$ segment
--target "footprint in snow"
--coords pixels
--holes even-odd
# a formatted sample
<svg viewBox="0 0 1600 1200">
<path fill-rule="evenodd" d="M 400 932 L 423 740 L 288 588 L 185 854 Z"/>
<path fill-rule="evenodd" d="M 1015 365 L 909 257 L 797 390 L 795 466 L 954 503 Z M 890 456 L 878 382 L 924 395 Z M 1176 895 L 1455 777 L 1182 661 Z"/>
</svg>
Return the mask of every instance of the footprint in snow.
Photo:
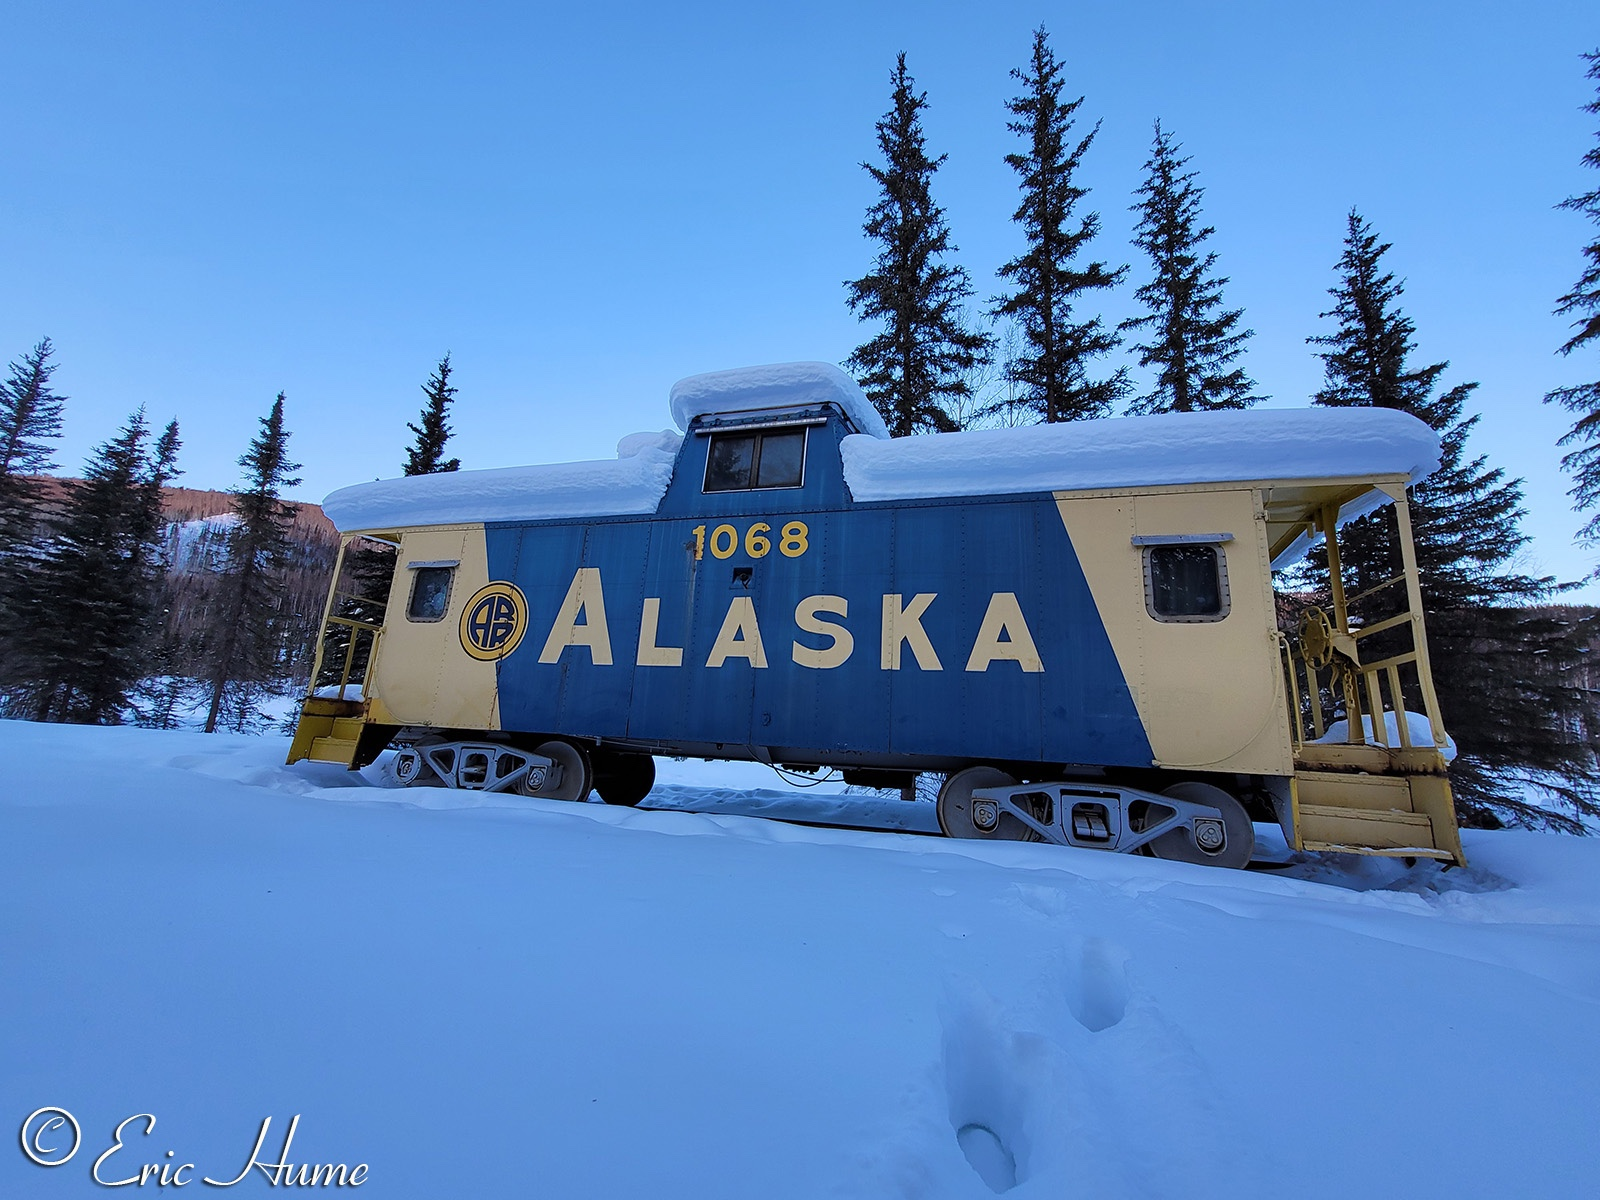
<svg viewBox="0 0 1600 1200">
<path fill-rule="evenodd" d="M 943 1071 L 948 1117 L 957 1145 L 975 1173 L 995 1193 L 1007 1192 L 1027 1177 L 1031 1127 L 1035 1121 L 1040 1080 L 1037 1075 L 1050 1057 L 1043 1038 L 1015 1030 L 994 999 L 973 982 L 952 982 L 941 1007 Z"/>
<path fill-rule="evenodd" d="M 1129 1000 L 1129 988 L 1126 966 L 1128 956 L 1121 948 L 1103 938 L 1091 936 L 1083 939 L 1077 953 L 1068 960 L 1067 996 L 1069 1008 L 1077 1021 L 1090 1032 L 1102 1032 L 1120 1023 L 1126 1014 Z"/>
</svg>

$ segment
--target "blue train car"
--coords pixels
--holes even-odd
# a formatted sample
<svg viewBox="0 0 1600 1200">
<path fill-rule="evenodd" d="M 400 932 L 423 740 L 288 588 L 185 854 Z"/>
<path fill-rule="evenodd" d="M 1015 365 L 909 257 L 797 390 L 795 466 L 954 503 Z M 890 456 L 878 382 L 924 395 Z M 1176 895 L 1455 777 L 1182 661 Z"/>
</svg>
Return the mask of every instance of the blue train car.
<svg viewBox="0 0 1600 1200">
<path fill-rule="evenodd" d="M 437 475 L 359 485 L 330 495 L 324 509 L 387 585 L 387 597 L 356 598 L 336 579 L 318 678 L 290 755 L 360 764 L 393 745 L 404 781 L 638 803 L 649 790 L 657 753 L 843 769 L 846 781 L 912 789 L 919 773 L 940 774 L 940 825 L 953 836 L 1028 838 L 1235 865 L 1249 861 L 1253 816 L 1280 822 L 1294 843 L 1460 859 L 1419 610 L 1409 617 L 1416 642 L 1405 681 L 1384 673 L 1365 705 L 1354 618 L 1340 598 L 1330 613 L 1325 662 L 1279 633 L 1271 570 L 1349 519 L 1388 504 L 1404 519 L 1404 487 L 1438 461 L 1434 435 L 1404 413 L 1343 411 L 1192 414 L 890 440 L 854 381 L 827 364 L 791 364 L 693 377 L 672 389 L 681 431 L 624 438 L 616 461 Z"/>
</svg>

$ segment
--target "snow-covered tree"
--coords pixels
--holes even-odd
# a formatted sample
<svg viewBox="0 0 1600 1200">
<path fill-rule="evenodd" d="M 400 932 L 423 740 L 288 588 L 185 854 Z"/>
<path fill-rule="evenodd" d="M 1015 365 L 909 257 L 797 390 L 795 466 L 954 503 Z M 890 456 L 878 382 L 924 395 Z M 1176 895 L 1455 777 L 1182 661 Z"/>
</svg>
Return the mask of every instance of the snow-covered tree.
<svg viewBox="0 0 1600 1200">
<path fill-rule="evenodd" d="M 1479 416 L 1465 414 L 1465 402 L 1477 385 L 1469 382 L 1438 390 L 1447 362 L 1414 367 L 1415 325 L 1397 305 L 1404 288 L 1381 262 L 1388 249 L 1359 214 L 1352 210 L 1334 288 L 1333 332 L 1307 339 L 1319 348 L 1326 379 L 1314 402 L 1334 406 L 1371 406 L 1405 410 L 1428 424 L 1441 438 L 1441 466 L 1411 491 L 1412 524 L 1434 677 L 1444 722 L 1461 749 L 1450 770 L 1462 821 L 1481 826 L 1511 820 L 1572 824 L 1577 815 L 1600 815 L 1600 800 L 1592 776 L 1592 751 L 1580 735 L 1593 708 L 1578 671 L 1595 630 L 1530 608 L 1556 591 L 1554 580 L 1522 574 L 1513 568 L 1529 539 L 1521 529 L 1522 485 L 1466 448 Z M 1386 510 L 1347 525 L 1339 534 L 1344 583 L 1351 596 L 1378 588 L 1402 569 L 1392 518 Z M 1369 624 L 1404 609 L 1404 592 L 1392 587 L 1376 590 L 1362 614 Z M 1371 661 L 1397 649 L 1398 630 L 1362 642 L 1362 657 Z M 1514 776 L 1520 775 L 1566 809 L 1565 813 L 1528 803 Z"/>
<path fill-rule="evenodd" d="M 444 450 L 452 431 L 447 422 L 448 409 L 458 391 L 449 381 L 452 369 L 450 354 L 446 353 L 423 386 L 425 402 L 419 418 L 421 425 L 407 423 L 416 438 L 408 450 L 403 472 L 405 476 L 411 476 L 458 471 L 461 464 L 458 458 L 443 459 Z"/>
<path fill-rule="evenodd" d="M 894 436 L 959 429 L 957 414 L 970 398 L 969 374 L 989 357 L 989 337 L 964 322 L 963 303 L 973 292 L 966 271 L 946 258 L 954 253 L 943 209 L 931 197 L 932 178 L 947 156 L 928 156 L 920 114 L 927 106 L 926 92 L 918 93 L 902 52 L 891 75 L 891 108 L 875 126 L 884 165 L 861 164 L 879 186 L 879 198 L 868 211 L 863 231 L 878 247 L 870 272 L 847 284 L 849 309 L 863 320 L 881 322 L 881 331 L 858 347 L 846 361 Z"/>
<path fill-rule="evenodd" d="M 1099 214 L 1074 215 L 1089 191 L 1074 179 L 1099 125 L 1070 146 L 1074 116 L 1084 98 L 1063 102 L 1063 74 L 1042 27 L 1035 31 L 1029 67 L 1010 72 L 1022 85 L 1022 92 L 1006 104 L 1014 118 L 1006 127 L 1024 139 L 1025 151 L 1006 155 L 1006 162 L 1019 174 L 1022 200 L 1014 215 L 1027 241 L 1024 253 L 1001 267 L 999 274 L 1014 285 L 1014 290 L 993 299 L 995 315 L 1016 318 L 1026 345 L 1011 367 L 1020 401 L 1044 421 L 1053 422 L 1106 415 L 1131 387 L 1123 367 L 1104 379 L 1090 376 L 1094 360 L 1120 345 L 1120 337 L 1096 316 L 1080 321 L 1074 307 L 1088 294 L 1117 285 L 1126 269 L 1095 261 L 1076 265 L 1099 230 Z"/>
<path fill-rule="evenodd" d="M 282 675 L 287 649 L 283 644 L 285 590 L 283 577 L 290 551 L 288 532 L 295 511 L 280 498 L 282 488 L 298 485 L 298 464 L 290 461 L 287 454 L 288 431 L 284 427 L 284 393 L 280 392 L 239 464 L 247 469 L 242 487 L 233 493 L 236 521 L 229 532 L 225 567 L 217 594 L 221 617 L 206 655 L 211 696 L 204 731 L 213 732 L 225 714 L 228 727 L 242 731 L 251 727 L 262 700 Z"/>
<path fill-rule="evenodd" d="M 1572 428 L 1558 444 L 1572 447 L 1561 462 L 1574 481 L 1570 493 L 1579 512 L 1591 511 L 1600 506 L 1600 376 L 1591 381 L 1554 389 L 1545 396 L 1546 402 L 1554 402 L 1579 415 Z M 1586 264 L 1573 288 L 1558 300 L 1556 314 L 1572 316 L 1572 334 L 1559 350 L 1564 357 L 1581 348 L 1600 349 L 1600 235 L 1595 236 L 1582 250 Z M 1558 206 L 1585 215 L 1594 225 L 1600 225 L 1600 187 L 1585 193 L 1568 197 Z M 1579 533 L 1580 540 L 1592 544 L 1600 541 L 1600 512 L 1595 512 Z M 1582 55 L 1589 64 L 1587 77 L 1595 80 L 1600 91 L 1600 50 Z M 1595 144 L 1583 157 L 1583 165 L 1600 170 L 1600 130 Z M 1587 112 L 1600 115 L 1600 95 L 1583 108 Z"/>
<path fill-rule="evenodd" d="M 1264 398 L 1253 394 L 1255 383 L 1236 362 L 1253 331 L 1240 327 L 1241 310 L 1224 309 L 1221 292 L 1228 280 L 1213 273 L 1217 255 L 1202 246 L 1215 230 L 1200 223 L 1203 189 L 1196 182 L 1197 172 L 1182 170 L 1189 162 L 1157 120 L 1151 156 L 1145 165 L 1146 176 L 1137 193 L 1142 199 L 1131 208 L 1140 215 L 1133 242 L 1151 259 L 1152 278 L 1136 290 L 1145 314 L 1120 323 L 1120 330 L 1144 330 L 1147 340 L 1137 344 L 1140 366 L 1157 368 L 1153 388 L 1130 405 L 1134 413 L 1178 412 L 1246 407 Z"/>
</svg>

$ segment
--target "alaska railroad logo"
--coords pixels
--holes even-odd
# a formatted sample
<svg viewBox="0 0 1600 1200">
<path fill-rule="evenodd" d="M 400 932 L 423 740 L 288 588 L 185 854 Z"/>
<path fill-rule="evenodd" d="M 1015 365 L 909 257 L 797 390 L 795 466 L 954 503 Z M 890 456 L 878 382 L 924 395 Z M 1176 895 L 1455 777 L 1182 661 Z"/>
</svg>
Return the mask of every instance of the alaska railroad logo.
<svg viewBox="0 0 1600 1200">
<path fill-rule="evenodd" d="M 515 650 L 526 631 L 528 609 L 525 596 L 513 583 L 492 582 L 474 594 L 465 605 L 460 622 L 460 641 L 466 652 L 474 658 L 487 661 L 500 660 Z"/>
</svg>

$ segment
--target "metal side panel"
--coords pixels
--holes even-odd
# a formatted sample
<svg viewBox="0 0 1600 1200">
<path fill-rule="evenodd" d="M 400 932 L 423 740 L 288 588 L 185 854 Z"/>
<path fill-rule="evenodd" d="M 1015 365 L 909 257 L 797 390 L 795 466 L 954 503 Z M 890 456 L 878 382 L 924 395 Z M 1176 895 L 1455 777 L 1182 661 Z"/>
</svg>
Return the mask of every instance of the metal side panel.
<svg viewBox="0 0 1600 1200">
<path fill-rule="evenodd" d="M 390 723 L 478 729 L 495 729 L 496 663 L 469 655 L 462 646 L 463 621 L 469 606 L 490 581 L 482 525 L 437 527 L 404 532 L 384 631 L 377 655 L 369 671 L 368 699 L 380 699 Z M 407 614 L 413 571 L 408 562 L 459 561 L 453 576 L 445 615 L 438 621 L 412 621 Z"/>
<path fill-rule="evenodd" d="M 1294 769 L 1263 523 L 1257 519 L 1254 490 L 1248 485 L 1218 486 L 1153 493 L 1081 496 L 1057 492 L 1057 506 L 1118 663 L 1129 680 L 1157 766 L 1287 777 Z M 1224 617 L 1210 621 L 1157 620 L 1148 607 L 1140 539 L 1199 534 L 1230 534 L 1230 540 L 1217 543 L 1225 567 L 1229 606 Z"/>
</svg>

